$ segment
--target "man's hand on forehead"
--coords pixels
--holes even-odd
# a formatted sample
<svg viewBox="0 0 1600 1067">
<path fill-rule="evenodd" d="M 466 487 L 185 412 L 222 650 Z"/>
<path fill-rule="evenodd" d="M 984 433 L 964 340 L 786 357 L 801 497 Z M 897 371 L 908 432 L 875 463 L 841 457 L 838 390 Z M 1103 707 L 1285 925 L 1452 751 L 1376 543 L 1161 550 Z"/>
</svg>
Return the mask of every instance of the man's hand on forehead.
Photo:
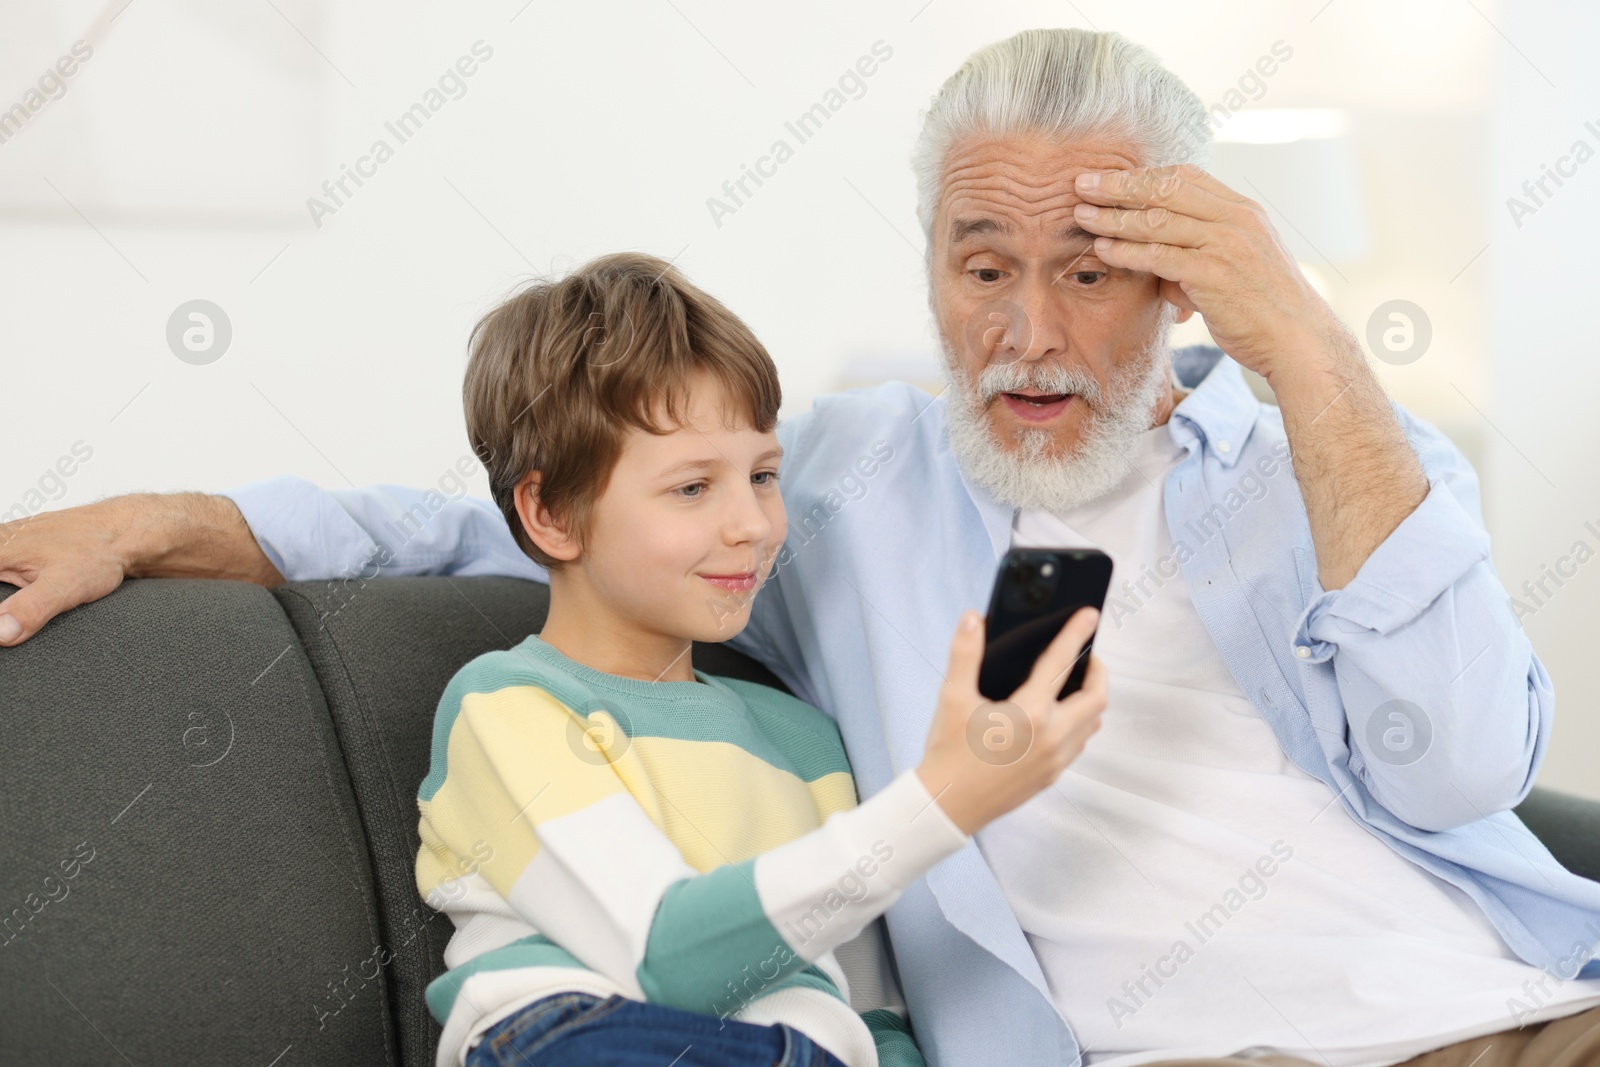
<svg viewBox="0 0 1600 1067">
<path fill-rule="evenodd" d="M 1191 163 L 1170 167 L 1081 171 L 1075 178 L 1074 190 L 1083 202 L 1073 208 L 1076 223 L 1098 236 L 1091 247 L 1107 265 L 1155 274 L 1162 279 L 1161 296 L 1169 302 L 1201 314 L 1218 346 L 1242 365 L 1269 378 L 1280 360 L 1299 358 L 1326 345 L 1307 346 L 1307 338 L 1325 338 L 1330 324 L 1339 329 L 1332 311 L 1311 286 L 1269 222 L 1266 210 Z"/>
<path fill-rule="evenodd" d="M 1082 201 L 1072 211 L 1080 226 L 1097 234 L 1096 252 L 1106 264 L 1159 275 L 1163 299 L 1199 311 L 1216 343 L 1236 362 L 1266 377 L 1278 403 L 1316 550 L 1318 578 L 1325 590 L 1341 589 L 1354 578 L 1367 559 L 1428 495 L 1430 482 L 1358 340 L 1314 290 L 1274 230 L 1262 206 L 1238 194 L 1197 166 L 1079 172 L 1072 186 Z"/>
</svg>

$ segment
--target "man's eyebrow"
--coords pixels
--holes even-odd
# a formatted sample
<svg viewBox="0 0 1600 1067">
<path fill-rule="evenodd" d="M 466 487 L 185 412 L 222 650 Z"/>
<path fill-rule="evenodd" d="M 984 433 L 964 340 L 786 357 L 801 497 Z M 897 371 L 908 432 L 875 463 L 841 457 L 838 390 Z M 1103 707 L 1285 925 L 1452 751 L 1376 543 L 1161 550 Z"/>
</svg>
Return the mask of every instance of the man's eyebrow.
<svg viewBox="0 0 1600 1067">
<path fill-rule="evenodd" d="M 995 232 L 1009 233 L 1011 228 L 1007 222 L 991 217 L 964 217 L 953 220 L 950 239 L 952 246 L 971 236 Z"/>
<path fill-rule="evenodd" d="M 971 236 L 990 233 L 1009 233 L 1011 229 L 1010 225 L 1002 220 L 990 217 L 966 217 L 953 220 L 951 232 L 950 243 L 954 245 Z M 1053 237 L 1057 240 L 1065 242 L 1092 241 L 1096 235 L 1076 223 L 1072 223 L 1054 232 Z"/>
</svg>

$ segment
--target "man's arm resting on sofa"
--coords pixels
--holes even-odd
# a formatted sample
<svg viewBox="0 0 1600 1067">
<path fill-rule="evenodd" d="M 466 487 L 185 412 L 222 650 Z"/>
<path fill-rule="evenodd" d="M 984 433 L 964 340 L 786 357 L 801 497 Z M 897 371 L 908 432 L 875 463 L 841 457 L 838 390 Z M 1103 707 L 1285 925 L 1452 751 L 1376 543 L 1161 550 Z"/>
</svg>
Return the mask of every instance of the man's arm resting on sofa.
<svg viewBox="0 0 1600 1067">
<path fill-rule="evenodd" d="M 0 524 L 0 579 L 22 588 L 0 603 L 0 645 L 18 645 L 63 611 L 109 594 L 127 577 L 202 577 L 248 581 L 272 587 L 286 580 L 258 544 L 238 507 L 225 497 L 194 493 L 127 495 Z"/>
<path fill-rule="evenodd" d="M 492 501 L 465 495 L 463 483 L 454 482 L 455 493 L 447 494 L 438 489 L 379 484 L 347 489 L 325 489 L 304 478 L 283 476 L 230 489 L 225 493 L 238 507 L 266 555 L 288 581 L 421 575 L 508 576 L 548 583 L 548 573 L 524 553 L 512 535 L 505 516 Z"/>
<path fill-rule="evenodd" d="M 519 550 L 503 517 L 490 501 L 393 484 L 329 491 L 303 478 L 281 477 L 248 484 L 216 496 L 201 494 L 137 494 L 36 516 L 0 526 L 0 579 L 24 587 L 0 604 L 0 645 L 19 644 L 64 610 L 109 594 L 126 577 L 202 577 L 250 581 L 269 586 L 287 581 L 403 575 L 504 575 L 548 582 L 548 573 Z M 19 625 L 7 629 L 8 615 Z"/>
</svg>

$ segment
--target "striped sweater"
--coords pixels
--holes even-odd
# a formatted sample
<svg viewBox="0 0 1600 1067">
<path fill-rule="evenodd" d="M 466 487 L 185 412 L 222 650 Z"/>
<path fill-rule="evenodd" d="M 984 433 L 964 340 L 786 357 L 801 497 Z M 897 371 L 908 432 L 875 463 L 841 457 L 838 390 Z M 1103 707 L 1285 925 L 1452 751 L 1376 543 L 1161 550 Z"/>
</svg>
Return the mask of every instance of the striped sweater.
<svg viewBox="0 0 1600 1067">
<path fill-rule="evenodd" d="M 419 789 L 421 843 L 415 872 L 422 897 L 456 925 L 444 958 L 449 969 L 427 987 L 427 1004 L 443 1028 L 437 1067 L 461 1066 L 471 1045 L 492 1025 L 542 997 L 566 991 L 623 996 L 762 1025 L 788 1023 L 852 1067 L 923 1063 L 903 1019 L 904 1005 L 888 970 L 880 916 L 910 883 L 967 841 L 910 770 L 860 806 L 837 728 L 822 712 L 776 689 L 695 671 L 694 682 L 645 682 L 599 672 L 574 661 L 534 634 L 514 648 L 473 659 L 452 678 L 437 707 L 429 773 Z"/>
</svg>

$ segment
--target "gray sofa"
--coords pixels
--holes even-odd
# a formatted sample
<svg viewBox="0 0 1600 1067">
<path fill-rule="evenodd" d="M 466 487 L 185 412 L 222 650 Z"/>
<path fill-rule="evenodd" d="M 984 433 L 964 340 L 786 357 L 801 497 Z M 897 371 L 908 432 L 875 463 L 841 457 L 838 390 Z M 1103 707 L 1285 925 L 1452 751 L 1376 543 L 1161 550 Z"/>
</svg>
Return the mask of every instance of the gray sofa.
<svg viewBox="0 0 1600 1067">
<path fill-rule="evenodd" d="M 450 922 L 427 908 L 415 892 L 416 789 L 427 768 L 432 718 L 438 696 L 455 669 L 485 651 L 508 647 L 542 626 L 548 588 L 514 579 L 437 577 L 344 583 L 294 583 L 271 591 L 238 582 L 136 579 L 99 602 L 68 612 L 23 646 L 0 650 L 0 710 L 7 740 L 0 757 L 6 812 L 0 830 L 0 1064 L 238 1064 L 272 1067 L 432 1064 L 438 1033 L 422 999 L 427 982 L 440 972 Z M 1570 869 L 1600 879 L 1600 804 L 1536 789 L 1518 812 Z M 700 669 L 779 685 L 763 667 L 719 645 L 694 650 Z"/>
</svg>

